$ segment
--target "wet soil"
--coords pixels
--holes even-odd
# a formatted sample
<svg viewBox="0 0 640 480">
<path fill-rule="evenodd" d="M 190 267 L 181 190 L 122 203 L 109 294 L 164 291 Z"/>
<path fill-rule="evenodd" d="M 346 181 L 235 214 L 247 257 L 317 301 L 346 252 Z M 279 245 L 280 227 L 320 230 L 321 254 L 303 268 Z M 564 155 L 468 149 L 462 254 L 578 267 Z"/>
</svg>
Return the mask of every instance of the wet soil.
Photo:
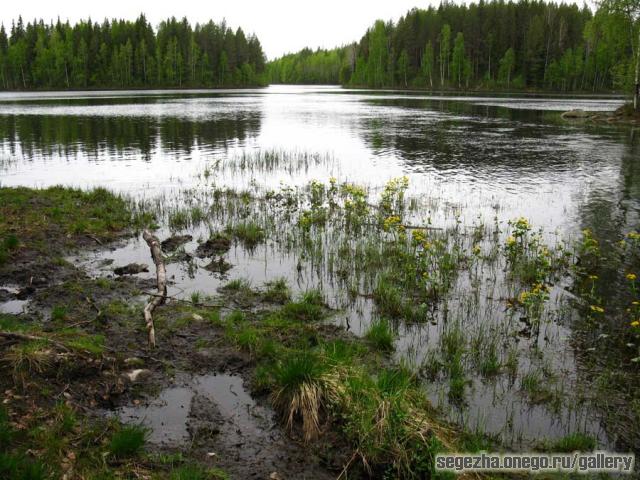
<svg viewBox="0 0 640 480">
<path fill-rule="evenodd" d="M 87 333 L 103 335 L 105 339 L 105 354 L 96 359 L 79 357 L 67 362 L 63 357 L 21 385 L 8 375 L 0 379 L 0 390 L 17 394 L 20 402 L 8 399 L 6 403 L 15 416 L 28 415 L 34 405 L 50 409 L 62 397 L 89 418 L 118 417 L 122 422 L 143 423 L 151 428 L 147 451 L 182 452 L 186 457 L 204 464 L 221 468 L 235 478 L 329 478 L 334 478 L 344 460 L 330 442 L 319 445 L 306 445 L 283 430 L 266 397 L 251 389 L 255 361 L 225 341 L 222 329 L 206 321 L 183 303 L 170 301 L 157 311 L 158 348 L 147 349 L 142 310 L 146 292 L 154 288 L 153 281 L 130 275 L 118 277 L 91 278 L 76 266 L 30 250 L 15 253 L 10 264 L 0 268 L 0 285 L 12 285 L 1 289 L 0 305 L 7 307 L 22 291 L 25 311 L 18 318 L 27 323 L 34 322 L 51 332 L 70 327 L 81 329 Z M 51 312 L 55 307 L 64 307 L 62 318 L 52 319 Z M 132 382 L 126 375 L 136 369 L 146 371 Z M 52 250 L 58 253 L 69 250 L 58 243 Z M 83 248 L 106 248 L 106 246 L 83 243 Z M 43 396 L 44 386 L 55 393 Z"/>
</svg>

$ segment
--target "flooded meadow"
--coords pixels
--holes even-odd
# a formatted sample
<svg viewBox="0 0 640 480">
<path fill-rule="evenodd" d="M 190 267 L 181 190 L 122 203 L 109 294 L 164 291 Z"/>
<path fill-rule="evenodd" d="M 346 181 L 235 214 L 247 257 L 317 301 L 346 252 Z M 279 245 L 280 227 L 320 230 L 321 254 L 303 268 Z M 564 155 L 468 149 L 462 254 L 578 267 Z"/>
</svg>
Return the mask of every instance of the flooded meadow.
<svg viewBox="0 0 640 480">
<path fill-rule="evenodd" d="M 563 121 L 559 114 L 565 110 L 614 111 L 622 102 L 613 98 L 465 97 L 318 87 L 276 86 L 258 90 L 118 92 L 0 95 L 0 186 L 105 188 L 129 196 L 139 209 L 155 214 L 155 235 L 163 241 L 171 299 L 207 305 L 221 289 L 247 290 L 234 298 L 238 308 L 257 309 L 250 300 L 252 288 L 275 295 L 289 289 L 294 297 L 315 291 L 331 311 L 325 321 L 363 338 L 396 364 L 409 368 L 442 416 L 460 428 L 514 449 L 554 448 L 567 439 L 581 439 L 591 448 L 637 451 L 640 444 L 640 278 L 640 167 L 640 143 L 633 127 Z M 151 441 L 180 441 L 188 436 L 187 412 L 164 404 L 170 396 L 185 404 L 197 397 L 214 396 L 218 383 L 225 389 L 218 406 L 230 432 L 239 437 L 272 435 L 248 409 L 261 409 L 243 389 L 238 377 L 210 375 L 187 379 L 161 392 L 157 402 L 142 406 L 124 406 L 115 412 L 124 422 L 145 417 L 151 427 L 167 416 L 178 416 L 176 430 L 152 434 Z M 135 236 L 107 248 L 93 248 L 65 258 L 97 279 L 115 277 L 114 269 L 135 263 L 149 267 L 133 274 L 142 280 L 156 278 L 147 242 Z M 265 346 L 247 330 L 231 332 L 232 338 L 252 353 Z M 36 308 L 27 301 L 0 297 L 0 311 L 11 314 Z M 228 396 L 229 385 L 236 385 L 239 395 Z"/>
</svg>

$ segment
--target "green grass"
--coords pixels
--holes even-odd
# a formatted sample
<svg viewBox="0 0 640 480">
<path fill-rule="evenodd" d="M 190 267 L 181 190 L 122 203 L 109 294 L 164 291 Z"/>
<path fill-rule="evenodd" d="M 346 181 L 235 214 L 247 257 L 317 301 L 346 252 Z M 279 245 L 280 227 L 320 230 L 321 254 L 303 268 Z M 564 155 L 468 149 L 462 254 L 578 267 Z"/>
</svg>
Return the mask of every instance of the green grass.
<svg viewBox="0 0 640 480">
<path fill-rule="evenodd" d="M 372 346 L 381 352 L 391 352 L 395 348 L 394 343 L 396 336 L 388 320 L 382 318 L 372 322 L 364 337 L 372 344 Z"/>
<path fill-rule="evenodd" d="M 39 240 L 46 240 L 49 245 L 52 239 L 61 238 L 68 234 L 77 235 L 89 234 L 104 239 L 109 239 L 130 228 L 139 228 L 151 222 L 152 218 L 149 214 L 139 212 L 132 202 L 103 188 L 85 191 L 76 189 L 57 186 L 44 189 L 32 189 L 21 187 L 14 188 L 4 187 L 0 188 L 0 237 L 4 237 L 3 248 L 6 252 L 7 247 L 15 248 L 18 235 L 24 244 L 31 247 Z"/>
<path fill-rule="evenodd" d="M 115 457 L 122 458 L 136 456 L 142 451 L 148 435 L 148 429 L 139 425 L 127 425 L 122 427 L 112 435 L 109 445 L 109 452 Z"/>
<path fill-rule="evenodd" d="M 6 449 L 9 445 L 13 436 L 13 430 L 9 422 L 9 417 L 7 412 L 5 408 L 0 405 L 0 451 Z"/>
<path fill-rule="evenodd" d="M 227 228 L 227 231 L 243 244 L 244 248 L 252 249 L 264 241 L 266 237 L 264 229 L 254 222 L 243 222 Z"/>
<path fill-rule="evenodd" d="M 566 436 L 552 443 L 549 448 L 549 451 L 556 452 L 591 451 L 595 449 L 597 445 L 596 441 L 593 437 L 579 432 L 577 432 Z"/>
<path fill-rule="evenodd" d="M 294 302 L 289 302 L 282 306 L 279 312 L 282 317 L 290 321 L 303 322 L 314 322 L 323 318 L 324 314 L 324 308 L 316 303 L 310 303 L 302 297 L 300 301 Z"/>
<path fill-rule="evenodd" d="M 105 349 L 105 339 L 104 335 L 89 335 L 77 333 L 75 338 L 72 338 L 65 341 L 65 344 L 72 349 L 87 352 L 96 355 L 100 355 L 104 353 Z"/>
<path fill-rule="evenodd" d="M 51 320 L 60 322 L 65 320 L 67 316 L 67 311 L 65 307 L 63 306 L 55 306 L 52 308 L 51 315 Z"/>
<path fill-rule="evenodd" d="M 228 292 L 235 292 L 248 293 L 253 294 L 253 292 L 250 281 L 246 279 L 236 279 L 230 281 L 219 289 L 223 291 Z"/>
<path fill-rule="evenodd" d="M 280 278 L 265 283 L 265 289 L 262 295 L 264 300 L 271 303 L 276 303 L 283 304 L 291 300 L 291 292 L 289 287 L 285 278 Z"/>
<path fill-rule="evenodd" d="M 318 435 L 320 427 L 320 410 L 323 399 L 323 375 L 327 370 L 327 366 L 318 355 L 311 351 L 299 351 L 291 354 L 276 364 L 273 370 L 274 389 L 272 395 L 274 405 L 282 414 L 286 420 L 287 428 L 292 429 L 296 418 L 301 418 L 305 440 L 310 440 Z"/>
<path fill-rule="evenodd" d="M 186 465 L 173 469 L 169 478 L 171 480 L 227 480 L 232 478 L 222 470 L 218 468 L 208 468 L 198 465 Z"/>
<path fill-rule="evenodd" d="M 43 463 L 37 460 L 34 460 L 22 455 L 9 454 L 0 452 L 0 478 L 14 480 L 44 480 L 50 477 Z"/>
</svg>

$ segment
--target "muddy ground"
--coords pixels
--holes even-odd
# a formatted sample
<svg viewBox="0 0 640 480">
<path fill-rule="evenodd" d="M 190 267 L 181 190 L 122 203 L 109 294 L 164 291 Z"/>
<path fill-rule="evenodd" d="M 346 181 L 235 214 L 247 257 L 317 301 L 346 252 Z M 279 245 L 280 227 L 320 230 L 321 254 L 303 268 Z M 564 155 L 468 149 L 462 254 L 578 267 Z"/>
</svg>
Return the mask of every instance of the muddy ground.
<svg viewBox="0 0 640 480">
<path fill-rule="evenodd" d="M 0 297 L 3 303 L 19 299 L 26 301 L 25 311 L 17 316 L 21 323 L 41 325 L 43 333 L 74 327 L 92 335 L 104 335 L 104 353 L 96 358 L 75 357 L 72 362 L 57 361 L 41 371 L 33 371 L 22 383 L 13 375 L 1 375 L 0 390 L 5 393 L 3 401 L 15 426 L 25 424 L 35 408 L 45 411 L 61 400 L 85 417 L 98 421 L 107 417 L 152 426 L 146 451 L 168 454 L 182 453 L 184 457 L 205 465 L 221 468 L 233 478 L 336 478 L 345 460 L 338 443 L 328 435 L 314 444 L 305 444 L 295 432 L 285 432 L 266 395 L 253 388 L 254 359 L 228 343 L 222 328 L 203 319 L 210 311 L 223 314 L 239 306 L 221 294 L 212 309 L 172 300 L 157 310 L 157 347 L 149 350 L 142 312 L 145 292 L 154 290 L 154 282 L 129 275 L 95 279 L 74 265 L 62 260 L 60 256 L 82 249 L 109 248 L 109 244 L 81 236 L 70 242 L 68 237 L 52 237 L 49 245 L 51 255 L 25 247 L 14 252 L 9 263 L 0 269 Z M 318 335 L 328 338 L 344 335 L 337 327 L 321 325 L 317 329 Z M 140 459 L 141 467 L 152 473 L 156 467 Z M 245 309 L 271 308 L 267 303 L 241 307 Z M 14 342 L 5 342 L 7 348 Z"/>
</svg>

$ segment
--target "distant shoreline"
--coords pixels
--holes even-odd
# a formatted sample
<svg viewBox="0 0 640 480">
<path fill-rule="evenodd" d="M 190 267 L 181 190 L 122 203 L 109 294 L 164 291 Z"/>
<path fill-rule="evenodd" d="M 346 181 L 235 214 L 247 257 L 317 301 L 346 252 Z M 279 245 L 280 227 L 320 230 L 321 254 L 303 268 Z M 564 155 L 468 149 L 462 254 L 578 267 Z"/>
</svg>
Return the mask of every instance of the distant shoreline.
<svg viewBox="0 0 640 480">
<path fill-rule="evenodd" d="M 114 88 L 110 87 L 102 88 L 67 89 L 34 89 L 0 90 L 0 96 L 4 94 L 45 93 L 58 93 L 133 92 L 187 92 L 191 93 L 215 91 L 265 89 L 276 86 L 307 87 L 311 88 L 318 87 L 332 87 L 341 89 L 345 91 L 353 90 L 358 91 L 392 92 L 429 94 L 436 96 L 454 95 L 458 96 L 481 95 L 520 96 L 570 98 L 594 98 L 626 100 L 631 95 L 620 92 L 599 92 L 595 93 L 577 92 L 565 92 L 538 90 L 467 89 L 461 90 L 455 89 L 433 90 L 416 87 L 404 88 L 353 86 L 334 84 L 282 84 L 276 83 L 267 85 L 243 86 L 195 87 L 132 87 Z"/>
</svg>

